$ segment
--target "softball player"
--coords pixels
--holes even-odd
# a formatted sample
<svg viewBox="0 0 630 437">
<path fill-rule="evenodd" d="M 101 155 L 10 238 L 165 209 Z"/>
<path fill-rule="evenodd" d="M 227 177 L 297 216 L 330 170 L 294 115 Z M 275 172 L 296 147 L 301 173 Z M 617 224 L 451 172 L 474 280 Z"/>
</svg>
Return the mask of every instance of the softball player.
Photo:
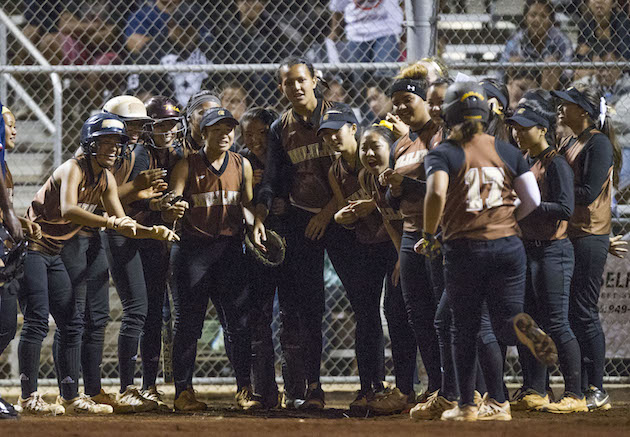
<svg viewBox="0 0 630 437">
<path fill-rule="evenodd" d="M 142 327 L 142 333 L 140 337 L 140 352 L 142 360 L 142 370 L 143 380 L 141 393 L 143 397 L 157 403 L 160 408 L 165 411 L 171 410 L 163 401 L 156 385 L 162 342 L 162 334 L 163 309 L 167 295 L 167 281 L 169 262 L 169 246 L 166 242 L 150 240 L 128 241 L 129 246 L 135 244 L 140 258 L 146 291 L 146 318 Z M 178 135 L 183 130 L 181 126 L 182 120 L 181 111 L 175 100 L 162 96 L 154 96 L 145 103 L 147 114 L 152 120 L 145 138 L 141 145 L 133 150 L 134 165 L 128 180 L 133 181 L 143 172 L 155 170 L 164 170 L 163 180 L 167 182 L 174 166 L 183 156 L 182 146 L 175 142 Z M 133 202 L 129 206 L 130 216 L 140 223 L 148 226 L 163 223 L 159 212 L 168 206 L 168 197 L 162 196 Z"/>
<path fill-rule="evenodd" d="M 190 155 L 175 166 L 171 178 L 170 189 L 177 195 L 185 198 L 162 214 L 169 223 L 183 216 L 182 241 L 172 248 L 173 292 L 176 309 L 173 368 L 176 390 L 175 411 L 203 411 L 207 405 L 196 399 L 192 384 L 198 340 L 201 334 L 209 297 L 214 304 L 224 331 L 227 353 L 234 370 L 237 382 L 236 404 L 241 409 L 261 408 L 262 404 L 252 391 L 250 382 L 251 358 L 251 338 L 248 322 L 251 301 L 248 292 L 242 241 L 244 212 L 242 208 L 249 208 L 253 197 L 252 183 L 253 173 L 250 163 L 240 155 L 230 151 L 234 138 L 234 130 L 238 123 L 225 108 L 213 108 L 206 112 L 200 124 L 200 128 L 205 145 L 201 152 Z M 184 215 L 185 208 L 189 205 L 191 210 Z"/>
<path fill-rule="evenodd" d="M 139 344 L 146 320 L 148 308 L 147 290 L 142 263 L 139 252 L 139 246 L 144 246 L 142 243 L 110 230 L 105 230 L 103 237 L 109 268 L 123 307 L 123 315 L 118 340 L 118 349 L 120 389 L 116 399 L 121 403 L 133 405 L 133 412 L 151 411 L 159 407 L 157 403 L 144 397 L 134 385 L 134 379 Z M 146 111 L 145 105 L 137 98 L 130 96 L 118 96 L 108 101 L 104 106 L 104 111 L 116 115 L 125 121 L 130 128 L 130 145 L 124 152 L 121 160 L 113 169 L 113 174 L 119 188 L 119 196 L 123 204 L 127 205 L 142 198 L 146 194 L 151 197 L 165 190 L 167 185 L 163 179 L 166 175 L 166 170 L 160 168 L 143 171 L 131 180 L 131 174 L 134 167 L 137 154 L 131 151 L 141 150 L 145 135 L 151 120 Z"/>
<path fill-rule="evenodd" d="M 573 245 L 575 256 L 575 269 L 571 284 L 569 319 L 580 346 L 582 361 L 582 387 L 589 410 L 611 409 L 610 399 L 603 387 L 603 378 L 605 362 L 605 340 L 598 313 L 598 301 L 609 244 L 609 235 L 611 227 L 611 200 L 613 187 L 617 184 L 621 161 L 621 152 L 608 116 L 605 99 L 599 96 L 596 90 L 585 86 L 576 86 L 563 91 L 556 91 L 552 93 L 562 101 L 561 121 L 572 130 L 575 136 L 564 140 L 560 150 L 574 171 L 575 191 L 575 209 L 569 221 L 568 235 Z"/>
<path fill-rule="evenodd" d="M 25 263 L 25 274 L 21 283 L 20 298 L 24 313 L 24 323 L 18 351 L 22 389 L 20 403 L 25 413 L 34 414 L 100 414 L 113 412 L 112 406 L 94 403 L 90 398 L 78 395 L 78 382 L 80 367 L 80 353 L 85 301 L 85 290 L 73 289 L 71 280 L 60 256 L 62 246 L 84 226 L 106 227 L 136 238 L 177 239 L 176 235 L 164 227 L 145 228 L 126 216 L 118 198 L 115 181 L 108 169 L 114 165 L 123 145 L 128 139 L 123 121 L 110 114 L 100 113 L 88 119 L 82 129 L 82 147 L 84 155 L 70 160 L 60 166 L 37 193 L 27 212 L 27 217 L 41 226 L 42 239 L 31 239 Z M 47 404 L 37 392 L 37 382 L 41 345 L 48 330 L 48 316 L 49 310 L 55 319 L 60 335 L 57 355 L 61 393 L 57 404 Z M 111 216 L 107 218 L 92 213 L 101 201 Z"/>
<path fill-rule="evenodd" d="M 507 344 L 515 344 L 516 335 L 534 351 L 539 359 L 552 360 L 555 349 L 550 338 L 540 331 L 529 316 L 522 314 L 525 274 L 525 251 L 516 231 L 516 218 L 523 218 L 539 205 L 540 195 L 534 177 L 519 152 L 511 146 L 483 133 L 489 110 L 485 91 L 476 83 L 457 83 L 450 86 L 445 96 L 444 117 L 447 127 L 451 129 L 450 137 L 429 153 L 425 164 L 427 171 L 427 192 L 424 204 L 424 227 L 420 244 L 428 255 L 439 246 L 434 236 L 441 221 L 444 245 L 446 291 L 452 311 L 454 328 L 453 347 L 460 397 L 458 406 L 442 413 L 442 420 L 511 420 L 510 408 L 502 390 L 487 394 L 480 410 L 474 402 L 475 369 L 477 354 L 476 342 L 480 329 L 482 305 L 486 302 L 498 336 Z M 515 191 L 522 201 L 515 212 Z M 500 381 L 503 377 L 500 373 L 492 376 Z"/>
<path fill-rule="evenodd" d="M 393 169 L 386 170 L 381 176 L 382 182 L 390 186 L 389 192 L 399 206 L 404 219 L 404 223 L 400 251 L 400 276 L 403 295 L 408 315 L 428 378 L 428 386 L 427 393 L 434 393 L 440 389 L 442 377 L 439 345 L 434 323 L 437 305 L 443 290 L 435 290 L 431 281 L 431 262 L 414 251 L 414 245 L 419 240 L 422 223 L 422 200 L 424 196 L 424 185 L 425 173 L 423 163 L 425 157 L 432 145 L 432 140 L 440 128 L 432 122 L 426 106 L 427 71 L 421 64 L 415 64 L 402 70 L 390 89 L 390 93 L 395 112 L 410 128 L 409 132 L 397 141 L 393 155 Z M 388 396 L 375 401 L 375 404 L 395 402 L 396 404 L 415 405 L 415 392 L 402 393 L 399 388 Z M 435 265 L 436 271 L 441 267 Z"/>
<path fill-rule="evenodd" d="M 322 137 L 324 146 L 339 154 L 329 169 L 329 181 L 339 209 L 334 217 L 336 222 L 348 228 L 348 238 L 345 256 L 356 262 L 345 272 L 339 273 L 353 310 L 356 322 L 355 347 L 361 387 L 356 399 L 350 405 L 350 412 L 364 415 L 375 393 L 384 391 L 384 343 L 380 312 L 380 305 L 383 283 L 389 267 L 396 262 L 395 251 L 380 215 L 376 210 L 376 202 L 359 184 L 359 174 L 362 169 L 357 141 L 358 133 L 358 122 L 350 107 L 337 107 L 326 110 L 322 116 L 318 133 Z"/>
<path fill-rule="evenodd" d="M 547 368 L 536 361 L 527 348 L 519 346 L 519 360 L 523 369 L 524 381 L 522 393 L 510 406 L 515 410 L 526 410 L 541 409 L 545 411 L 561 413 L 588 411 L 581 386 L 581 361 L 579 345 L 571 328 L 568 319 L 570 286 L 574 263 L 573 247 L 567 236 L 568 221 L 572 215 L 574 206 L 573 173 L 565 158 L 557 153 L 555 148 L 556 108 L 550 93 L 541 89 L 525 93 L 512 117 L 506 120 L 513 127 L 516 141 L 521 149 L 527 152 L 525 156 L 531 170 L 536 177 L 541 193 L 541 205 L 519 223 L 527 256 L 527 267 L 525 301 L 525 310 L 548 331 L 557 346 L 561 370 L 565 379 L 565 393 L 559 401 L 550 405 L 546 389 Z"/>
<path fill-rule="evenodd" d="M 0 356 L 14 337 L 17 329 L 17 295 L 18 283 L 17 279 L 0 284 Z M 6 163 L 3 158 L 2 165 L 3 177 L 1 178 L 0 195 L 0 220 L 11 236 L 17 241 L 22 240 L 24 236 L 22 229 L 23 219 L 18 219 L 13 210 L 12 204 L 13 184 L 11 174 Z M 17 133 L 15 117 L 8 108 L 0 104 L 2 116 L 0 120 L 0 145 L 5 152 L 11 150 L 15 147 L 15 140 Z M 15 419 L 19 414 L 12 405 L 0 397 L 0 419 Z M 0 243 L 0 248 L 5 251 L 4 243 Z M 33 229 L 31 233 L 37 230 Z"/>
<path fill-rule="evenodd" d="M 374 126 L 366 129 L 362 134 L 359 155 L 364 168 L 359 175 L 359 180 L 363 188 L 374 200 L 395 250 L 388 248 L 381 253 L 381 262 L 387 266 L 387 276 L 385 284 L 384 309 L 391 345 L 396 385 L 400 393 L 412 393 L 416 369 L 417 345 L 408 319 L 400 283 L 400 266 L 398 258 L 403 230 L 403 215 L 392 208 L 386 198 L 387 187 L 380 184 L 378 176 L 389 168 L 390 150 L 396 140 L 393 131 L 383 126 Z M 380 397 L 389 397 L 390 390 L 377 395 L 368 402 L 368 409 L 378 414 L 390 414 L 399 412 L 406 407 L 406 403 L 380 401 Z"/>
<path fill-rule="evenodd" d="M 275 357 L 271 326 L 272 322 L 274 300 L 276 288 L 288 286 L 288 272 L 285 264 L 273 268 L 264 266 L 251 257 L 247 257 L 249 275 L 247 287 L 249 288 L 248 294 L 252 301 L 250 317 L 252 332 L 252 381 L 254 392 L 259 395 L 265 408 L 274 408 L 280 406 L 281 400 L 275 378 Z M 244 113 L 240 122 L 245 148 L 240 152 L 251 164 L 253 171 L 254 200 L 258 197 L 266 166 L 268 136 L 271 125 L 278 117 L 277 112 L 267 108 L 253 108 Z M 267 228 L 274 230 L 282 235 L 286 234 L 286 215 L 288 204 L 288 192 L 282 196 L 276 197 L 273 201 L 270 214 L 265 223 Z"/>
<path fill-rule="evenodd" d="M 324 253 L 325 248 L 338 272 L 346 270 L 339 264 L 350 261 L 344 250 L 344 236 L 338 224 L 331 222 L 337 207 L 328 182 L 328 171 L 333 160 L 331 152 L 324 149 L 317 132 L 322 113 L 335 105 L 316 96 L 315 90 L 318 83 L 313 67 L 308 61 L 298 58 L 291 58 L 283 62 L 278 72 L 279 87 L 292 105 L 271 127 L 265 173 L 257 202 L 255 238 L 265 238 L 260 229 L 272 207 L 273 199 L 288 192 L 290 204 L 287 221 L 290 225 L 285 236 L 287 243 L 287 268 L 290 272 L 291 286 L 285 291 L 278 289 L 282 323 L 280 335 L 283 357 L 283 372 L 285 387 L 283 406 L 287 408 L 323 408 L 325 403 L 324 394 L 320 385 L 320 369 L 322 349 L 322 321 L 324 310 L 324 281 L 323 277 Z"/>
</svg>

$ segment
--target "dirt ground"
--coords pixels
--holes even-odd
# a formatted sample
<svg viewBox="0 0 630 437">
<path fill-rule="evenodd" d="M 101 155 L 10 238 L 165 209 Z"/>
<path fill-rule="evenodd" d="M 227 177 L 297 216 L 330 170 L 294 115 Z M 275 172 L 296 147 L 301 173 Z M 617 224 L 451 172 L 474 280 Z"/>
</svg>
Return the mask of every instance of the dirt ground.
<svg viewBox="0 0 630 437">
<path fill-rule="evenodd" d="M 250 435 L 270 437 L 283 436 L 396 436 L 400 435 L 461 436 L 521 436 L 536 437 L 569 435 L 573 437 L 586 436 L 590 437 L 630 435 L 630 402 L 617 402 L 610 411 L 563 415 L 555 415 L 540 413 L 513 413 L 514 419 L 510 422 L 447 423 L 438 421 L 411 422 L 406 415 L 370 418 L 350 418 L 344 408 L 347 403 L 347 396 L 338 396 L 329 401 L 327 409 L 322 412 L 312 413 L 275 410 L 264 412 L 247 413 L 235 410 L 227 398 L 206 400 L 214 407 L 205 413 L 193 414 L 159 414 L 115 415 L 104 417 L 23 417 L 18 421 L 0 421 L 0 437 L 102 437 L 120 437 L 130 435 L 137 437 L 184 436 L 243 436 Z"/>
</svg>

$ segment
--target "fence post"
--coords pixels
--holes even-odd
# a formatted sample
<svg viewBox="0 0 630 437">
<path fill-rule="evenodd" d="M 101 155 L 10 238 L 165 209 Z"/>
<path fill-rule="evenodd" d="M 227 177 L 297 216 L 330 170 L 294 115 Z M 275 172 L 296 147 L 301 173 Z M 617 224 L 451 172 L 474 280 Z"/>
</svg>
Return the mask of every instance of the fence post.
<svg viewBox="0 0 630 437">
<path fill-rule="evenodd" d="M 7 65 L 8 61 L 7 52 L 8 43 L 7 45 L 7 29 L 5 25 L 0 20 L 0 65 Z M 0 100 L 5 104 L 7 104 L 7 84 L 5 79 L 0 78 Z"/>
<path fill-rule="evenodd" d="M 437 9 L 434 0 L 405 0 L 405 11 L 407 26 L 407 57 L 408 61 L 415 61 L 433 54 L 434 50 L 434 37 L 435 33 L 433 27 L 436 23 L 434 16 Z"/>
</svg>

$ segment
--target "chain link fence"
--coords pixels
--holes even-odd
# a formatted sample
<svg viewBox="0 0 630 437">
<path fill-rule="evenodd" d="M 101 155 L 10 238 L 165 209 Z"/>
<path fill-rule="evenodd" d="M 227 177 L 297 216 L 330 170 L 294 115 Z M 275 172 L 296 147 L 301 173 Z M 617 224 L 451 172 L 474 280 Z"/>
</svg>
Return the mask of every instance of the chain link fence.
<svg viewBox="0 0 630 437">
<path fill-rule="evenodd" d="M 0 9 L 0 99 L 16 114 L 18 134 L 15 149 L 7 156 L 15 181 L 15 208 L 22 213 L 54 167 L 72 155 L 78 144 L 78 135 L 83 121 L 113 96 L 127 92 L 144 100 L 158 94 L 170 96 L 184 106 L 191 95 L 201 89 L 215 90 L 238 119 L 249 106 L 269 106 L 281 111 L 288 105 L 276 87 L 276 64 L 289 55 L 300 55 L 316 63 L 327 83 L 326 98 L 350 104 L 364 126 L 383 118 L 393 109 L 386 93 L 390 77 L 416 53 L 418 29 L 425 25 L 430 28 L 431 41 L 420 41 L 450 68 L 451 77 L 463 72 L 476 78 L 495 77 L 505 80 L 512 109 L 527 90 L 538 87 L 561 88 L 578 80 L 602 89 L 612 113 L 618 137 L 630 165 L 630 60 L 630 23 L 627 0 L 517 0 L 438 0 L 425 24 L 418 22 L 417 10 L 433 3 L 419 0 L 216 0 L 212 1 L 170 0 L 4 0 Z M 327 264 L 326 275 L 327 297 L 322 375 L 326 380 L 340 382 L 357 381 L 352 310 L 334 270 Z M 607 382 L 630 382 L 630 360 L 628 318 L 629 299 L 626 262 L 610 263 L 606 271 L 601 307 L 608 341 Z M 214 381 L 230 381 L 232 372 L 224 351 L 219 323 L 210 307 L 199 348 L 196 376 Z M 102 376 L 117 379 L 117 337 L 121 316 L 120 301 L 111 287 L 111 320 L 107 332 Z M 630 185 L 630 166 L 624 166 L 615 212 L 614 234 L 624 234 L 630 230 L 626 190 Z M 17 384 L 16 341 L 0 359 L 0 383 Z M 50 334 L 43 349 L 41 379 L 54 381 Z M 521 369 L 513 352 L 508 357 L 507 378 L 517 379 Z M 387 345 L 387 372 L 391 375 L 391 354 Z"/>
</svg>

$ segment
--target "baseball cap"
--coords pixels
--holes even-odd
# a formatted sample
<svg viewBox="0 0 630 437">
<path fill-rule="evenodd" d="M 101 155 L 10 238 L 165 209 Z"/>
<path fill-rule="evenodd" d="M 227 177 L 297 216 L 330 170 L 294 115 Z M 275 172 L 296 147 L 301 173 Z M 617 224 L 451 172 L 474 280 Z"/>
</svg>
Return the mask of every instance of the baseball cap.
<svg viewBox="0 0 630 437">
<path fill-rule="evenodd" d="M 353 111 L 349 108 L 332 108 L 325 111 L 321 118 L 318 132 L 318 136 L 322 130 L 327 129 L 339 130 L 346 124 L 359 124 Z"/>
<path fill-rule="evenodd" d="M 551 91 L 552 95 L 562 100 L 575 104 L 579 106 L 587 112 L 592 118 L 596 118 L 599 114 L 599 110 L 595 108 L 590 104 L 582 93 L 574 87 L 571 87 L 564 91 Z"/>
<path fill-rule="evenodd" d="M 206 111 L 203 116 L 200 125 L 200 129 L 204 129 L 204 128 L 226 120 L 232 123 L 233 126 L 239 125 L 239 122 L 235 119 L 230 111 L 221 107 L 216 108 L 212 108 Z"/>
<path fill-rule="evenodd" d="M 517 124 L 526 128 L 536 126 L 541 126 L 545 128 L 549 129 L 549 121 L 543 117 L 533 111 L 529 108 L 524 106 L 519 106 L 511 117 L 507 118 L 506 122 L 510 124 Z"/>
</svg>

